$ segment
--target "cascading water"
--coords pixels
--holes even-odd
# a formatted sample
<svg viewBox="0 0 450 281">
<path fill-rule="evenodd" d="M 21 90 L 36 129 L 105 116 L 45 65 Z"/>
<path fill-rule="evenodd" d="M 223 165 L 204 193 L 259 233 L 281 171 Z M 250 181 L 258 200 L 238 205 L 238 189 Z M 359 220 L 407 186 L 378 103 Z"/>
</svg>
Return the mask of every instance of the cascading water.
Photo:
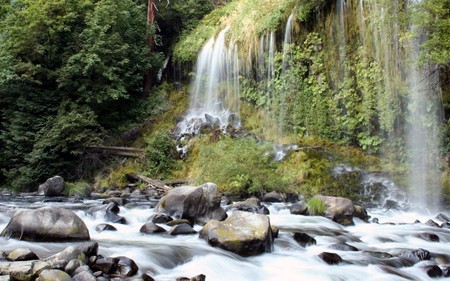
<svg viewBox="0 0 450 281">
<path fill-rule="evenodd" d="M 415 37 L 409 42 L 408 49 L 408 64 L 407 79 L 409 95 L 408 105 L 409 113 L 409 121 L 407 133 L 407 145 L 409 158 L 410 172 L 410 187 L 413 199 L 420 208 L 439 208 L 440 188 L 439 181 L 438 156 L 440 144 L 439 141 L 439 124 L 440 106 L 441 102 L 439 88 L 439 79 L 438 72 L 429 67 L 418 66 L 418 62 L 420 53 L 419 45 L 425 41 L 425 32 L 415 25 L 411 25 L 410 30 Z M 411 9 L 414 9 L 414 5 L 420 4 L 420 1 L 410 1 Z"/>
<path fill-rule="evenodd" d="M 188 111 L 183 121 L 178 124 L 177 128 L 180 135 L 196 135 L 204 125 L 217 126 L 225 130 L 227 126 L 240 127 L 239 108 L 239 60 L 237 54 L 237 48 L 231 44 L 228 48 L 225 43 L 225 37 L 229 29 L 229 26 L 220 32 L 216 39 L 213 37 L 205 44 L 198 56 L 195 72 L 195 76 L 191 84 L 191 97 Z"/>
</svg>

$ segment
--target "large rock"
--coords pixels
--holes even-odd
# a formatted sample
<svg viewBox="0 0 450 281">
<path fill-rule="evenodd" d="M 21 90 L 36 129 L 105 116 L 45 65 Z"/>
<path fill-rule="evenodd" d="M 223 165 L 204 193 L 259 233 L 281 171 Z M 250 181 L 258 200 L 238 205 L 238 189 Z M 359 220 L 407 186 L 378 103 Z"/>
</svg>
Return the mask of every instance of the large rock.
<svg viewBox="0 0 450 281">
<path fill-rule="evenodd" d="M 260 200 L 254 197 L 250 198 L 249 198 L 244 201 L 235 202 L 235 203 L 231 205 L 226 207 L 227 212 L 228 211 L 234 211 L 238 210 L 239 211 L 243 211 L 255 213 L 268 215 L 270 213 L 268 209 L 263 205 L 261 204 Z"/>
<path fill-rule="evenodd" d="M 260 254 L 266 252 L 271 252 L 273 249 L 273 236 L 269 217 L 265 215 L 241 211 L 234 211 L 232 215 L 222 222 L 216 220 L 212 220 L 207 223 L 200 232 L 200 237 L 206 240 L 210 245 L 219 247 L 238 254 L 242 256 L 251 256 Z"/>
<path fill-rule="evenodd" d="M 72 211 L 57 207 L 45 207 L 37 209 L 29 209 L 18 210 L 11 219 L 8 224 L 2 232 L 1 235 L 8 238 L 12 238 L 21 240 L 43 242 L 82 241 L 89 240 L 90 238 L 88 229 L 82 220 Z"/>
<path fill-rule="evenodd" d="M 224 220 L 227 216 L 225 211 L 220 206 L 220 199 L 218 196 L 217 185 L 211 183 L 207 183 L 200 186 L 185 186 L 177 187 L 169 191 L 169 193 L 161 199 L 155 209 L 158 212 L 164 213 L 175 218 L 187 219 L 194 223 L 198 223 L 203 224 L 212 219 L 219 220 Z"/>
<path fill-rule="evenodd" d="M 353 217 L 356 211 L 355 206 L 351 200 L 346 198 L 341 197 L 323 196 L 316 196 L 320 199 L 325 203 L 326 208 L 325 213 L 325 217 L 326 217 L 338 223 L 346 226 L 353 225 Z"/>
<path fill-rule="evenodd" d="M 40 185 L 38 190 L 38 194 L 40 195 L 51 196 L 62 196 L 64 191 L 64 179 L 60 176 L 56 176 L 46 180 L 46 182 Z"/>
</svg>

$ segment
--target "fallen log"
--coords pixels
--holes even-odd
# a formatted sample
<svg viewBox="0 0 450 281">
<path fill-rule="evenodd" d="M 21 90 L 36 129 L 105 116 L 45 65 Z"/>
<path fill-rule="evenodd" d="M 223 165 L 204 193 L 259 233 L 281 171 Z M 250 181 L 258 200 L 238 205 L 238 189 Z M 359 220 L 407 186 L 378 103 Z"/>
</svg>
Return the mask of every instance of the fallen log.
<svg viewBox="0 0 450 281">
<path fill-rule="evenodd" d="M 164 184 L 170 186 L 177 186 L 189 183 L 191 183 L 195 180 L 193 179 L 179 179 L 175 180 L 166 180 L 161 182 Z"/>
<path fill-rule="evenodd" d="M 127 174 L 127 177 L 136 181 L 140 181 L 139 180 L 148 184 L 148 187 L 163 191 L 167 191 L 171 189 L 172 188 L 168 186 L 163 183 L 163 182 L 156 180 L 150 178 L 142 175 L 134 174 Z"/>
</svg>

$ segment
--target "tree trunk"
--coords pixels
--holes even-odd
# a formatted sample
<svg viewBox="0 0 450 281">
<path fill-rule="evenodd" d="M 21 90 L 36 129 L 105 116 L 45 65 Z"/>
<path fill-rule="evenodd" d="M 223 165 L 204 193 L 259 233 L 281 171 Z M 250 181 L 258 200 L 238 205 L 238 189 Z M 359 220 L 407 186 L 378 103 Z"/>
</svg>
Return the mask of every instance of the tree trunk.
<svg viewBox="0 0 450 281">
<path fill-rule="evenodd" d="M 154 23 L 155 15 L 155 9 L 154 0 L 148 0 L 147 24 L 148 25 L 150 25 Z M 152 74 L 150 70 L 150 68 L 145 75 L 144 82 L 144 95 L 147 96 L 150 92 L 152 85 Z M 147 39 L 147 43 L 151 52 L 153 51 L 154 39 L 150 35 Z"/>
</svg>

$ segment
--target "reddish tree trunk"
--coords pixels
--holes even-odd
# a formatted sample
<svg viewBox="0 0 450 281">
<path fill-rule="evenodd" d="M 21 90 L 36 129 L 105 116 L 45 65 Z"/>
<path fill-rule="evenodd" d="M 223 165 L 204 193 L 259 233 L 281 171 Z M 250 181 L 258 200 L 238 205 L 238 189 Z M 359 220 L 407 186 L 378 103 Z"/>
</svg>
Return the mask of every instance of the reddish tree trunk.
<svg viewBox="0 0 450 281">
<path fill-rule="evenodd" d="M 148 24 L 149 25 L 154 23 L 155 15 L 155 11 L 154 0 L 148 0 L 147 25 Z M 151 70 L 148 70 L 145 76 L 144 81 L 144 94 L 146 95 L 151 92 L 150 91 L 152 86 L 152 78 L 151 80 L 152 75 L 150 71 Z M 149 36 L 147 39 L 147 43 L 151 52 L 152 52 L 154 43 L 153 37 Z"/>
</svg>

